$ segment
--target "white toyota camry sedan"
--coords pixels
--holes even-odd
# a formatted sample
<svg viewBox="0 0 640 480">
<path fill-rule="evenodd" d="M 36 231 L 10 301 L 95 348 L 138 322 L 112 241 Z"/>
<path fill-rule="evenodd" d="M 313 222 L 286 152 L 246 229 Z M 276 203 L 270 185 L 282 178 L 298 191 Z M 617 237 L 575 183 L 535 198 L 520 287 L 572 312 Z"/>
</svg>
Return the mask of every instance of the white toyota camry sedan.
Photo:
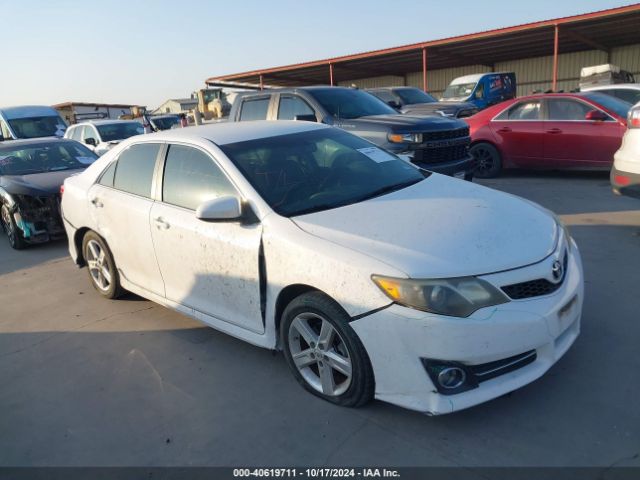
<svg viewBox="0 0 640 480">
<path fill-rule="evenodd" d="M 65 181 L 62 208 L 72 259 L 80 266 L 86 266 L 95 290 L 107 298 L 116 298 L 126 289 L 258 346 L 282 350 L 294 376 L 309 392 L 341 406 L 359 406 L 374 398 L 430 414 L 443 414 L 463 409 L 507 393 L 540 377 L 567 351 L 579 334 L 584 287 L 580 251 L 554 214 L 526 200 L 467 182 L 420 170 L 368 142 L 338 129 L 308 122 L 255 122 L 202 126 L 130 138 L 107 153 L 84 172 Z"/>
</svg>

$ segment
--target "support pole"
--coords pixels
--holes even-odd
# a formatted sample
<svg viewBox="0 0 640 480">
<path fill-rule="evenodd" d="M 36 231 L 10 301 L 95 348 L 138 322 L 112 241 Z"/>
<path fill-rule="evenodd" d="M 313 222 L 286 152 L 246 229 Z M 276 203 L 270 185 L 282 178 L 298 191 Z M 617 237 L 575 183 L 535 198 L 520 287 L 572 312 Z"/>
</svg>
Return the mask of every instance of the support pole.
<svg viewBox="0 0 640 480">
<path fill-rule="evenodd" d="M 261 73 L 259 77 L 259 82 L 260 90 L 263 90 L 263 76 Z"/>
<path fill-rule="evenodd" d="M 423 84 L 423 91 L 427 93 L 427 54 L 426 47 L 422 47 L 422 62 Z"/>
<path fill-rule="evenodd" d="M 552 88 L 553 93 L 557 91 L 558 69 L 558 59 L 559 37 L 559 28 L 558 24 L 554 24 L 554 44 L 553 65 Z"/>
<path fill-rule="evenodd" d="M 333 86 L 334 86 L 334 75 L 333 64 L 331 63 L 329 63 L 329 69 L 330 85 Z"/>
</svg>

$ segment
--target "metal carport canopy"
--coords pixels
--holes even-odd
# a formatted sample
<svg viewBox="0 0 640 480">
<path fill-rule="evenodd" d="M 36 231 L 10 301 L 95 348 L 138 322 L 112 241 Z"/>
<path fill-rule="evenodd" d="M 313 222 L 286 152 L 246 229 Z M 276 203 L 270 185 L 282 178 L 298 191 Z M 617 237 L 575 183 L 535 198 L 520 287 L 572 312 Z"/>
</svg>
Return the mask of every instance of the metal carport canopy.
<svg viewBox="0 0 640 480">
<path fill-rule="evenodd" d="M 610 52 L 611 48 L 640 42 L 640 3 L 631 5 L 578 15 L 536 22 L 442 39 L 297 64 L 208 78 L 205 82 L 209 85 L 264 86 L 298 86 L 336 83 L 341 80 L 355 80 L 363 78 L 387 75 L 403 76 L 408 73 L 477 64 L 492 67 L 496 62 L 553 55 L 557 64 L 557 54 L 597 49 Z M 425 90 L 427 76 L 423 78 Z"/>
</svg>

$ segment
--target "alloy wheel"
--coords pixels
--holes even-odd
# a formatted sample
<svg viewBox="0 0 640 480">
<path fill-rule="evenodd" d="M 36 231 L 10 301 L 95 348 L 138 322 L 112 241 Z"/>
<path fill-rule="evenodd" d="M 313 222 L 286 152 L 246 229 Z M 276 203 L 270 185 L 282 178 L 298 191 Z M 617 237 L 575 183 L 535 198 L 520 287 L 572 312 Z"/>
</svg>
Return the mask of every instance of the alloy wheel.
<svg viewBox="0 0 640 480">
<path fill-rule="evenodd" d="M 492 152 L 487 149 L 481 147 L 477 147 L 474 151 L 474 153 L 477 163 L 477 170 L 481 172 L 488 172 L 493 168 L 494 164 L 494 160 Z"/>
<path fill-rule="evenodd" d="M 288 344 L 294 364 L 306 382 L 318 392 L 328 396 L 338 396 L 346 392 L 352 381 L 352 361 L 343 338 L 330 322 L 318 314 L 308 312 L 297 315 L 291 323 L 288 334 Z"/>
<path fill-rule="evenodd" d="M 110 271 L 108 261 L 107 263 L 105 252 L 99 243 L 95 240 L 90 240 L 87 244 L 85 256 L 87 265 L 93 281 L 97 288 L 103 291 L 108 291 L 112 281 L 112 272 Z"/>
</svg>

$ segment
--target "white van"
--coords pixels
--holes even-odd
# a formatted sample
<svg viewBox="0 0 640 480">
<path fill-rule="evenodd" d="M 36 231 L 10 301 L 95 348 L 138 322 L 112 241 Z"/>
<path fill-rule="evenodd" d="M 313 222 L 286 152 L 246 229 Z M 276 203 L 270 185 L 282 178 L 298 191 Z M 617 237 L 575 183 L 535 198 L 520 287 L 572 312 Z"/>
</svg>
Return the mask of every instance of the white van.
<svg viewBox="0 0 640 480">
<path fill-rule="evenodd" d="M 14 107 L 0 107 L 0 141 L 18 139 L 24 139 L 46 137 L 62 137 L 66 131 L 67 125 L 55 109 L 48 106 L 16 106 Z"/>
</svg>

